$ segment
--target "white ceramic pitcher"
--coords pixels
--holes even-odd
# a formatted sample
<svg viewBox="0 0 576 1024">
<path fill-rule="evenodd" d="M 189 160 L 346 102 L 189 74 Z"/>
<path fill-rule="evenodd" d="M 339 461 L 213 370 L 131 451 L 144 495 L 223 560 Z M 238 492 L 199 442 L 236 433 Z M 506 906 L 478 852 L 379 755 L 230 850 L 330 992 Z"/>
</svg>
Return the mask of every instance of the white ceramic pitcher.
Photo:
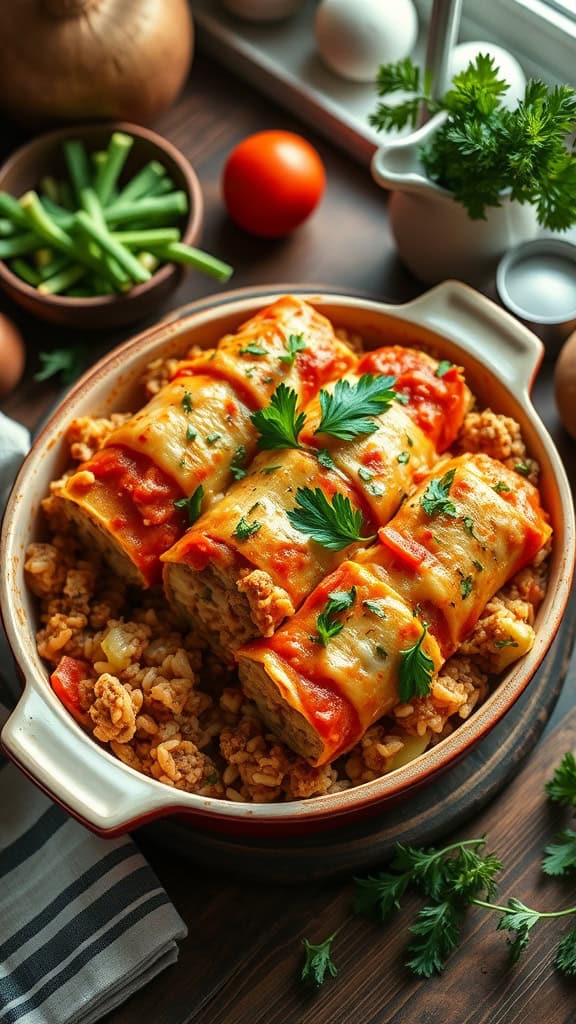
<svg viewBox="0 0 576 1024">
<path fill-rule="evenodd" d="M 419 155 L 422 148 L 447 117 L 441 112 L 416 131 L 396 142 L 383 145 L 374 154 L 371 165 L 372 176 L 379 185 L 392 191 L 389 207 L 390 224 L 398 249 L 399 258 L 413 274 L 425 283 L 434 284 L 451 277 L 479 286 L 493 276 L 498 262 L 506 250 L 536 236 L 540 229 L 532 205 L 521 205 L 503 192 L 500 207 L 486 207 L 486 220 L 472 220 L 463 205 L 455 201 L 449 191 L 431 181 L 426 175 Z"/>
</svg>

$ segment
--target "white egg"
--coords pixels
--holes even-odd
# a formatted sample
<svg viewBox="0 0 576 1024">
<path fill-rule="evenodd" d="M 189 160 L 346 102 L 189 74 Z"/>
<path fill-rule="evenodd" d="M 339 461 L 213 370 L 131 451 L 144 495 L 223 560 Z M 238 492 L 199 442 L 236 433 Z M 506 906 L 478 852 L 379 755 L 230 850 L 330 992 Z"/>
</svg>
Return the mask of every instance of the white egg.
<svg viewBox="0 0 576 1024">
<path fill-rule="evenodd" d="M 509 85 L 509 89 L 501 97 L 503 105 L 509 108 L 515 107 L 519 99 L 523 97 L 526 83 L 526 78 L 521 66 L 515 57 L 503 48 L 495 44 L 481 41 L 459 43 L 453 50 L 449 66 L 449 77 L 451 82 L 454 75 L 466 69 L 479 53 L 487 54 L 493 57 L 496 66 L 499 70 L 499 77 L 505 80 Z"/>
<path fill-rule="evenodd" d="M 317 11 L 315 21 L 315 36 L 319 52 L 326 65 L 342 77 L 361 82 L 375 81 L 379 65 L 399 60 L 409 55 L 415 46 L 418 30 L 417 14 L 412 0 L 322 0 Z"/>
</svg>

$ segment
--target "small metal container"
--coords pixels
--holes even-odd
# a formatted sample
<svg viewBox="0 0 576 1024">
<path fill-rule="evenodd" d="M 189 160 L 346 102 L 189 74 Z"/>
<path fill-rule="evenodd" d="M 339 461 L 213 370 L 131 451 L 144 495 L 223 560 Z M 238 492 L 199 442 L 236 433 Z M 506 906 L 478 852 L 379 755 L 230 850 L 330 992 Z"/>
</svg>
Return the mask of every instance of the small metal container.
<svg viewBox="0 0 576 1024">
<path fill-rule="evenodd" d="M 551 350 L 558 350 L 562 342 L 576 327 L 576 245 L 556 238 L 543 237 L 520 245 L 506 253 L 498 265 L 496 277 L 497 291 L 502 304 L 543 340 Z"/>
</svg>

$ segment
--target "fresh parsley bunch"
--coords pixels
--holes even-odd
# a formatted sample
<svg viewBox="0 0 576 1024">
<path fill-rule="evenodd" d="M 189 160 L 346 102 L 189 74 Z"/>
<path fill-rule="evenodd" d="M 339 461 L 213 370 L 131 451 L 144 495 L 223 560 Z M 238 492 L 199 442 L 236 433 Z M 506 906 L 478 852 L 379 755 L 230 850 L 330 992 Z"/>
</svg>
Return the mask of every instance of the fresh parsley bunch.
<svg viewBox="0 0 576 1024">
<path fill-rule="evenodd" d="M 456 200 L 463 204 L 472 219 L 485 219 L 486 207 L 499 207 L 502 192 L 509 189 L 512 200 L 534 204 L 539 223 L 546 228 L 562 231 L 576 223 L 576 160 L 573 147 L 569 148 L 567 138 L 576 128 L 576 90 L 567 85 L 549 87 L 540 80 L 528 81 L 523 97 L 511 111 L 502 104 L 502 97 L 510 86 L 499 75 L 492 56 L 479 54 L 467 68 L 453 78 L 451 87 L 440 100 L 432 100 L 429 82 L 409 58 L 380 67 L 377 79 L 377 93 L 383 97 L 402 90 L 412 93 L 411 97 L 395 105 L 383 101 L 369 118 L 370 124 L 378 130 L 400 130 L 408 124 L 415 128 L 420 104 L 425 104 L 431 115 L 445 110 L 447 116 L 430 143 L 422 148 L 421 159 L 430 179 L 452 192 Z"/>
</svg>

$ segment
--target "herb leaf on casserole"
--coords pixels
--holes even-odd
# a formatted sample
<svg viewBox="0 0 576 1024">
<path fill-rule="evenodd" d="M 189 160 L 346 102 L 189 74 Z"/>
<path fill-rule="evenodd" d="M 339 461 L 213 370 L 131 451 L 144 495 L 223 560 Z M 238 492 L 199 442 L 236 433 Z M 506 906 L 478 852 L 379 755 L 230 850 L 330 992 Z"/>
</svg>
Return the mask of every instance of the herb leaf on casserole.
<svg viewBox="0 0 576 1024">
<path fill-rule="evenodd" d="M 187 510 L 189 524 L 192 525 L 198 518 L 200 514 L 202 501 L 204 496 L 204 487 L 200 484 L 194 491 L 191 496 L 176 500 L 173 503 L 176 508 Z"/>
<path fill-rule="evenodd" d="M 252 414 L 251 419 L 260 435 L 259 442 L 259 447 L 264 450 L 270 450 L 282 448 L 302 448 L 298 441 L 298 436 L 306 420 L 304 412 L 295 413 L 298 397 L 294 390 L 281 383 L 272 395 L 268 406 Z"/>
<path fill-rule="evenodd" d="M 311 537 L 311 539 L 328 549 L 337 551 L 355 542 L 368 542 L 376 539 L 376 534 L 369 536 L 361 536 L 364 523 L 361 511 L 353 508 L 349 499 L 339 492 L 335 493 L 331 502 L 320 488 L 313 489 L 305 487 L 298 489 L 296 496 L 297 506 L 293 509 L 288 511 L 287 515 L 291 523 L 298 531 Z"/>
<path fill-rule="evenodd" d="M 424 624 L 423 629 L 417 641 L 410 647 L 400 652 L 401 656 L 399 683 L 399 698 L 401 703 L 408 703 L 412 697 L 424 697 L 429 693 L 434 669 L 434 663 L 421 647 L 428 631 L 428 625 Z"/>
<path fill-rule="evenodd" d="M 255 520 L 253 523 L 248 523 L 244 516 L 242 516 L 235 528 L 232 535 L 242 541 L 247 539 L 252 536 L 260 530 L 263 524 Z"/>
<path fill-rule="evenodd" d="M 317 617 L 316 623 L 317 627 L 317 635 L 312 639 L 326 647 L 329 640 L 337 635 L 343 630 L 344 623 L 334 618 L 338 615 L 352 607 L 356 599 L 356 589 L 353 585 L 348 591 L 334 591 L 328 594 L 328 601 L 324 610 Z"/>
<path fill-rule="evenodd" d="M 344 440 L 351 440 L 358 435 L 374 433 L 378 429 L 378 425 L 372 417 L 379 415 L 387 410 L 396 396 L 394 389 L 396 378 L 392 376 L 365 374 L 353 383 L 346 379 L 339 380 L 331 393 L 322 389 L 319 394 L 322 415 L 315 434 L 326 434 Z"/>
<path fill-rule="evenodd" d="M 427 515 L 431 517 L 439 515 L 446 515 L 454 518 L 457 514 L 456 506 L 448 497 L 455 475 L 455 470 L 453 467 L 439 479 L 434 479 L 430 481 L 423 495 L 420 500 L 420 504 Z"/>
<path fill-rule="evenodd" d="M 306 349 L 306 343 L 302 334 L 290 334 L 285 342 L 286 354 L 278 357 L 279 361 L 292 367 L 298 353 Z"/>
</svg>

